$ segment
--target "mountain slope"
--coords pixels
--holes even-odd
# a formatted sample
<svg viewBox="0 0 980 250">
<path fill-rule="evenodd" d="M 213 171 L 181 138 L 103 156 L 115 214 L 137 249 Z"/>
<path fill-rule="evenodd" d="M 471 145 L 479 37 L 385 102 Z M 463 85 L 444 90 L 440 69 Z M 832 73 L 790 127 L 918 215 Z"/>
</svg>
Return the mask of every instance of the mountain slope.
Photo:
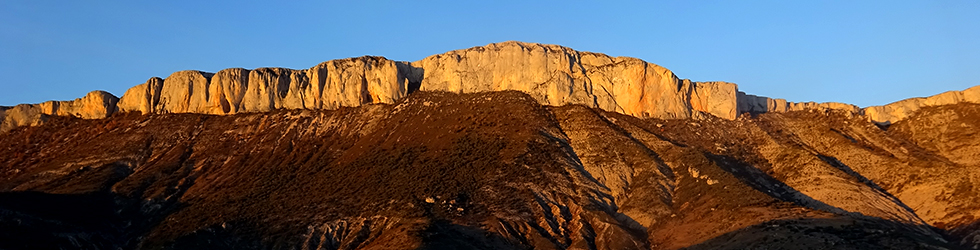
<svg viewBox="0 0 980 250">
<path fill-rule="evenodd" d="M 763 114 L 731 120 L 709 117 L 700 120 L 639 118 L 579 105 L 543 106 L 532 96 L 516 91 L 461 94 L 422 91 L 394 103 L 330 110 L 300 110 L 228 115 L 125 113 L 94 120 L 55 116 L 42 126 L 17 128 L 0 137 L 0 190 L 0 229 L 4 248 L 249 248 L 403 249 L 410 248 L 551 249 L 730 249 L 811 246 L 815 248 L 889 249 L 975 247 L 977 199 L 973 154 L 963 152 L 980 144 L 969 132 L 980 110 L 975 104 L 929 108 L 884 130 L 849 112 L 830 110 Z"/>
</svg>

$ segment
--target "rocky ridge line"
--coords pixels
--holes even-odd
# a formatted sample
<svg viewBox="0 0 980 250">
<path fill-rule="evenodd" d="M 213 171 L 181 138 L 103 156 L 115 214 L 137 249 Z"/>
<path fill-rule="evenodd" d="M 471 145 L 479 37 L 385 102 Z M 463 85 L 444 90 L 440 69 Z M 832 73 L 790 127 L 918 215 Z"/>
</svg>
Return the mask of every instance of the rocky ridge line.
<svg viewBox="0 0 980 250">
<path fill-rule="evenodd" d="M 35 126 L 44 123 L 51 115 L 76 117 L 86 119 L 96 119 L 105 118 L 117 111 L 116 105 L 119 99 L 115 96 L 105 91 L 91 91 L 86 96 L 69 101 L 49 101 L 38 104 L 21 104 L 11 107 L 0 107 L 0 132 L 4 132 L 16 127 L 23 126 Z"/>
<path fill-rule="evenodd" d="M 332 109 L 375 103 L 392 103 L 417 90 L 468 93 L 489 91 L 518 90 L 529 94 L 541 104 L 559 106 L 569 104 L 578 104 L 639 117 L 670 119 L 698 118 L 708 114 L 731 120 L 741 113 L 785 112 L 812 109 L 836 109 L 867 115 L 869 120 L 887 124 L 902 119 L 921 107 L 955 103 L 964 101 L 980 103 L 980 88 L 949 92 L 927 98 L 912 98 L 887 105 L 864 108 L 842 103 L 795 103 L 784 100 L 746 94 L 738 90 L 737 84 L 725 82 L 696 82 L 679 78 L 666 68 L 631 57 L 613 57 L 599 53 L 577 51 L 561 46 L 509 41 L 433 55 L 415 62 L 403 62 L 370 56 L 327 61 L 308 69 L 266 68 L 253 69 L 231 68 L 212 73 L 197 71 L 178 71 L 163 79 L 154 76 L 145 83 L 132 87 L 120 98 L 103 91 L 97 91 L 74 101 L 51 101 L 40 104 L 0 108 L 0 133 L 22 125 L 37 125 L 43 123 L 48 115 L 65 115 L 88 119 L 104 118 L 116 112 L 229 114 L 245 112 L 264 112 L 276 109 Z"/>
<path fill-rule="evenodd" d="M 910 98 L 881 106 L 873 106 L 865 108 L 862 113 L 867 116 L 873 121 L 884 124 L 890 124 L 904 119 L 910 116 L 920 109 L 926 107 L 946 105 L 961 103 L 980 103 L 980 86 L 976 86 L 960 91 L 949 91 L 927 97 Z"/>
</svg>

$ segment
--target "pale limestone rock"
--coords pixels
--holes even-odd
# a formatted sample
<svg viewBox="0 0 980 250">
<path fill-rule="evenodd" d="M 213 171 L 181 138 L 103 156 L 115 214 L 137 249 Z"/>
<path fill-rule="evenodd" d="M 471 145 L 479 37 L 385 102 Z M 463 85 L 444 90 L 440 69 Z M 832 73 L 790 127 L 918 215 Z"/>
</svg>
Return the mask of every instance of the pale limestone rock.
<svg viewBox="0 0 980 250">
<path fill-rule="evenodd" d="M 86 96 L 70 101 L 49 101 L 37 105 L 41 113 L 49 115 L 68 116 L 72 116 L 85 119 L 99 119 L 107 117 L 116 111 L 118 98 L 107 92 L 103 91 L 91 91 Z"/>
<path fill-rule="evenodd" d="M 0 133 L 8 131 L 11 129 L 21 126 L 34 126 L 39 125 L 46 121 L 47 121 L 48 115 L 41 113 L 41 109 L 35 104 L 21 104 L 5 109 L 2 123 L 0 123 Z"/>
<path fill-rule="evenodd" d="M 841 103 L 831 102 L 820 103 L 812 102 L 789 102 L 784 99 L 775 99 L 762 96 L 750 95 L 743 92 L 738 92 L 737 97 L 738 113 L 756 113 L 783 112 L 813 110 L 840 110 L 855 113 L 860 113 L 860 108 L 854 105 Z"/>
<path fill-rule="evenodd" d="M 155 112 L 155 108 L 159 102 L 160 94 L 164 80 L 158 77 L 152 77 L 147 82 L 135 86 L 126 91 L 119 101 L 117 105 L 120 112 L 140 112 L 143 114 L 147 114 Z"/>
<path fill-rule="evenodd" d="M 154 79 L 128 90 L 122 99 L 121 111 L 140 111 L 144 113 L 183 113 L 232 114 L 240 112 L 263 112 L 278 109 L 334 109 L 345 106 L 357 106 L 370 103 L 392 103 L 418 88 L 421 71 L 407 64 L 396 62 L 380 57 L 365 57 L 342 59 L 325 62 L 306 70 L 297 70 L 282 68 L 262 68 L 251 70 L 236 68 L 226 69 L 214 74 L 197 71 L 180 71 L 159 82 Z"/>
<path fill-rule="evenodd" d="M 962 102 L 980 103 L 980 85 L 961 91 L 950 91 L 929 97 L 911 98 L 885 105 L 867 107 L 862 109 L 850 104 L 829 102 L 825 103 L 806 102 L 798 103 L 788 102 L 784 100 L 746 94 L 742 92 L 738 92 L 738 113 L 746 112 L 753 113 L 782 112 L 808 110 L 823 110 L 830 109 L 841 110 L 864 115 L 871 121 L 881 124 L 889 124 L 904 119 L 923 107 L 954 104 Z"/>
<path fill-rule="evenodd" d="M 211 79 L 211 83 L 209 87 L 209 92 L 208 107 L 212 107 L 205 113 L 212 114 L 233 114 L 239 112 L 248 87 L 250 71 L 242 68 L 229 68 L 217 72 Z"/>
<path fill-rule="evenodd" d="M 165 79 L 160 93 L 159 102 L 154 109 L 155 112 L 168 113 L 203 113 L 210 108 L 207 103 L 208 95 L 208 86 L 213 73 L 202 72 L 200 71 L 188 70 L 175 72 Z"/>
<path fill-rule="evenodd" d="M 925 107 L 953 104 L 963 102 L 980 103 L 980 86 L 975 86 L 962 91 L 950 91 L 928 97 L 911 98 L 881 106 L 872 106 L 863 109 L 863 113 L 872 121 L 881 124 L 890 124 L 903 119 L 913 114 L 919 109 Z"/>
<path fill-rule="evenodd" d="M 738 92 L 735 84 L 723 82 L 700 82 L 696 84 L 690 100 L 692 109 L 712 114 L 724 118 L 732 119 L 737 116 L 737 106 L 736 97 Z"/>
<path fill-rule="evenodd" d="M 289 83 L 286 95 L 283 99 L 282 104 L 280 108 L 291 109 L 302 109 L 306 108 L 313 109 L 317 109 L 320 107 L 314 107 L 315 99 L 311 97 L 307 99 L 306 92 L 310 85 L 306 70 L 300 71 L 291 70 L 289 77 Z"/>
<path fill-rule="evenodd" d="M 465 93 L 486 91 L 517 90 L 528 93 L 544 105 L 579 104 L 644 117 L 673 118 L 689 118 L 696 112 L 708 113 L 728 119 L 735 119 L 737 85 L 721 82 L 694 82 L 679 79 L 667 69 L 635 58 L 613 57 L 598 53 L 580 52 L 561 46 L 511 42 L 506 42 L 435 55 L 413 63 L 396 62 L 380 57 L 362 57 L 327 61 L 306 70 L 295 70 L 282 68 L 228 69 L 212 74 L 196 71 L 176 72 L 165 80 L 160 91 L 154 92 L 149 83 L 135 87 L 123 96 L 122 111 L 139 110 L 143 112 L 229 114 L 240 112 L 262 112 L 277 109 L 333 109 L 370 103 L 393 103 L 415 90 L 444 91 Z M 130 91 L 138 97 L 130 97 Z"/>
<path fill-rule="evenodd" d="M 85 96 L 71 101 L 49 101 L 38 104 L 22 104 L 12 107 L 4 108 L 2 117 L 2 123 L 0 123 L 0 132 L 5 132 L 13 128 L 20 126 L 35 126 L 44 123 L 49 115 L 68 116 L 72 116 L 87 119 L 98 119 L 105 118 L 117 111 L 117 106 L 118 98 L 104 91 L 92 91 Z"/>
<path fill-rule="evenodd" d="M 421 90 L 467 93 L 487 91 L 518 90 L 529 94 L 541 103 L 549 105 L 581 104 L 591 107 L 643 117 L 671 118 L 690 118 L 693 111 L 702 111 L 728 119 L 734 119 L 735 110 L 735 85 L 728 83 L 696 83 L 679 79 L 667 69 L 635 58 L 613 57 L 598 53 L 580 52 L 562 46 L 515 42 L 504 42 L 431 56 L 410 65 L 423 69 L 424 75 L 421 84 Z M 697 108 L 693 107 L 692 99 L 698 101 Z M 697 84 L 703 84 L 703 88 L 697 89 Z M 730 99 L 731 105 L 722 104 Z M 718 93 L 709 93 L 715 90 L 722 91 Z"/>
<path fill-rule="evenodd" d="M 465 93 L 510 90 L 524 91 L 544 105 L 578 104 L 640 117 L 653 117 L 667 119 L 699 118 L 705 113 L 732 120 L 740 113 L 784 112 L 815 109 L 833 109 L 865 114 L 874 122 L 887 123 L 902 119 L 921 107 L 965 102 L 980 102 L 980 86 L 961 91 L 954 91 L 927 98 L 916 98 L 862 110 L 853 105 L 838 103 L 791 102 L 739 92 L 735 84 L 723 82 L 695 82 L 679 78 L 667 69 L 635 58 L 610 56 L 598 53 L 580 52 L 563 46 L 516 42 L 504 42 L 434 55 L 413 63 L 397 62 L 381 57 L 368 56 L 327 61 L 305 70 L 278 68 L 261 68 L 253 70 L 238 68 L 225 69 L 213 74 L 199 71 L 177 71 L 165 79 L 155 77 L 128 90 L 118 101 L 118 112 L 232 114 L 242 112 L 263 112 L 278 109 L 330 109 L 374 103 L 392 103 L 417 90 Z M 66 102 L 53 101 L 32 105 L 0 108 L 0 119 L 7 130 L 14 126 L 39 124 L 48 115 L 67 115 L 85 118 L 103 118 L 117 110 L 115 97 L 105 92 L 93 92 L 84 98 Z"/>
<path fill-rule="evenodd" d="M 283 101 L 289 88 L 292 70 L 283 68 L 260 68 L 250 71 L 248 81 L 249 85 L 246 89 L 245 95 L 241 103 L 242 111 L 251 112 L 263 112 L 281 108 L 283 107 Z"/>
<path fill-rule="evenodd" d="M 407 64 L 395 62 L 381 57 L 366 57 L 332 60 L 319 64 L 307 70 L 309 78 L 310 86 L 307 96 L 310 100 L 308 107 L 327 109 L 335 109 L 339 107 L 348 107 L 371 103 L 392 103 L 402 98 L 412 91 L 417 90 L 418 78 L 420 73 Z M 412 89 L 408 88 L 414 83 L 416 87 Z"/>
<path fill-rule="evenodd" d="M 817 110 L 840 110 L 847 111 L 853 113 L 857 113 L 861 110 L 856 106 L 849 104 L 840 103 L 832 102 L 819 103 L 813 102 L 787 102 L 787 106 L 786 110 L 789 111 Z"/>
</svg>

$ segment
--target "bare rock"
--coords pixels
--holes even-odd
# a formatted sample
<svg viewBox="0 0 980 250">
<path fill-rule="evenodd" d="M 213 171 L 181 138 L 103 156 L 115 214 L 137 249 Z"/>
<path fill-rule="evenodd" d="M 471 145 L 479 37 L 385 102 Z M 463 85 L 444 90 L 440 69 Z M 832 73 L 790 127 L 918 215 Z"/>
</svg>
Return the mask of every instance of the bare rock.
<svg viewBox="0 0 980 250">
<path fill-rule="evenodd" d="M 106 91 L 92 91 L 85 96 L 71 101 L 49 101 L 38 104 L 22 104 L 0 111 L 4 113 L 0 118 L 2 118 L 2 124 L 0 124 L 0 132 L 5 132 L 13 128 L 20 126 L 35 126 L 44 123 L 49 115 L 68 116 L 72 116 L 85 119 L 95 119 L 106 118 L 117 110 L 116 105 L 119 99 Z"/>
<path fill-rule="evenodd" d="M 209 96 L 208 100 L 209 114 L 231 114 L 239 112 L 249 84 L 250 74 L 249 70 L 241 68 L 229 68 L 217 72 L 211 79 L 211 84 L 208 89 Z"/>
<path fill-rule="evenodd" d="M 72 116 L 85 119 L 98 119 L 107 117 L 116 111 L 116 106 L 118 98 L 107 92 L 99 90 L 90 92 L 86 96 L 70 101 L 50 101 L 42 103 L 38 105 L 42 113 L 50 115 L 68 116 Z"/>
<path fill-rule="evenodd" d="M 873 106 L 865 108 L 863 112 L 871 121 L 882 124 L 890 124 L 906 118 L 921 108 L 926 107 L 954 104 L 962 102 L 976 103 L 980 103 L 980 86 L 975 86 L 962 91 L 950 91 L 928 97 L 913 98 L 907 99 L 881 106 Z"/>
<path fill-rule="evenodd" d="M 382 57 L 366 57 L 333 60 L 322 63 L 307 70 L 310 84 L 305 93 L 309 101 L 305 106 L 309 108 L 328 109 L 335 109 L 339 107 L 351 107 L 371 103 L 393 103 L 418 88 L 420 73 L 413 72 L 413 68 L 407 64 L 393 61 Z M 410 85 L 416 86 L 410 89 Z"/>
<path fill-rule="evenodd" d="M 246 89 L 244 97 L 240 105 L 244 111 L 262 112 L 282 108 L 288 92 L 294 70 L 282 68 L 260 68 L 254 70 L 249 73 L 248 82 L 251 83 Z"/>
<path fill-rule="evenodd" d="M 812 110 L 841 110 L 856 114 L 860 113 L 861 109 L 855 105 L 833 102 L 818 103 L 814 102 L 789 102 L 784 99 L 775 99 L 767 97 L 747 94 L 743 92 L 738 92 L 737 97 L 738 113 L 758 113 L 781 112 Z"/>
<path fill-rule="evenodd" d="M 393 61 L 383 57 L 367 56 L 326 61 L 308 69 L 266 68 L 253 69 L 232 68 L 213 73 L 192 70 L 175 72 L 165 79 L 155 77 L 128 90 L 118 101 L 118 112 L 230 114 L 245 112 L 264 112 L 279 109 L 333 109 L 376 103 L 392 103 L 417 90 L 468 93 L 492 91 L 517 90 L 528 94 L 541 104 L 557 106 L 575 104 L 641 117 L 668 119 L 702 118 L 707 114 L 731 120 L 741 113 L 785 112 L 807 110 L 842 110 L 855 114 L 864 113 L 870 120 L 880 123 L 889 123 L 903 119 L 922 107 L 967 102 L 980 102 L 980 87 L 944 93 L 933 97 L 908 99 L 887 105 L 861 109 L 854 105 L 839 103 L 792 102 L 739 92 L 736 84 L 724 82 L 696 82 L 679 78 L 666 68 L 636 58 L 608 56 L 604 54 L 578 51 L 562 46 L 511 41 L 447 52 L 409 63 Z M 6 108 L 0 111 L 6 128 L 43 122 L 40 115 L 64 115 L 85 118 L 103 118 L 117 111 L 116 98 L 105 92 L 94 92 L 81 99 L 64 102 L 51 101 L 39 104 Z"/>
<path fill-rule="evenodd" d="M 210 108 L 207 104 L 208 94 L 208 87 L 213 73 L 198 71 L 188 70 L 176 72 L 167 77 L 164 81 L 160 94 L 159 102 L 155 110 L 159 112 L 174 113 L 201 113 Z"/>
<path fill-rule="evenodd" d="M 418 88 L 421 71 L 405 63 L 396 62 L 382 57 L 365 57 L 331 60 L 305 70 L 298 70 L 283 68 L 261 68 L 250 70 L 239 68 L 224 69 L 216 73 L 196 71 L 179 71 L 164 79 L 152 78 L 146 83 L 133 87 L 123 95 L 120 111 L 139 111 L 145 113 L 182 113 L 231 114 L 243 112 L 263 112 L 278 109 L 334 109 L 372 103 L 392 103 Z"/>
<path fill-rule="evenodd" d="M 695 89 L 690 96 L 691 98 L 690 103 L 693 110 L 705 112 L 720 117 L 728 119 L 734 119 L 737 115 L 737 85 L 725 82 L 698 82 L 693 84 Z"/>
<path fill-rule="evenodd" d="M 140 112 L 144 114 L 153 113 L 157 104 L 158 104 L 164 80 L 158 77 L 154 77 L 147 80 L 147 82 L 133 87 L 126 91 L 119 101 L 117 105 L 120 112 Z"/>
<path fill-rule="evenodd" d="M 0 132 L 5 132 L 20 126 L 35 126 L 41 124 L 47 120 L 48 115 L 41 113 L 41 109 L 35 104 L 21 104 L 8 108 L 2 112 L 4 112 L 2 124 L 0 124 Z"/>
<path fill-rule="evenodd" d="M 660 66 L 629 57 L 612 57 L 604 54 L 576 51 L 563 46 L 516 42 L 511 41 L 449 52 L 428 57 L 411 65 L 425 70 L 421 85 L 421 90 L 446 91 L 461 93 L 508 90 L 518 90 L 529 94 L 542 104 L 551 105 L 579 104 L 642 117 L 673 118 L 690 118 L 693 111 L 702 111 L 728 119 L 734 119 L 735 109 L 735 84 L 721 82 L 701 83 L 678 79 L 672 72 Z M 698 101 L 696 106 L 690 101 Z M 727 99 L 732 104 L 725 104 Z"/>
</svg>

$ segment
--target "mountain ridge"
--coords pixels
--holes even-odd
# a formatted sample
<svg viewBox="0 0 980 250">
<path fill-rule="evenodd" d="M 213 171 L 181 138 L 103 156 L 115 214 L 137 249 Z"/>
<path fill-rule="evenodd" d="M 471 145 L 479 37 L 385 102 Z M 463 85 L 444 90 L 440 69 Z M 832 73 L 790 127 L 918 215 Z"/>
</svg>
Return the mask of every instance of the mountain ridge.
<svg viewBox="0 0 980 250">
<path fill-rule="evenodd" d="M 868 120 L 881 124 L 889 124 L 901 120 L 922 107 L 965 102 L 980 103 L 980 86 L 921 98 L 911 98 L 885 105 L 862 108 L 849 104 L 839 103 L 791 102 L 781 99 L 745 94 L 732 82 L 698 82 L 679 78 L 666 68 L 632 57 L 612 57 L 601 53 L 576 51 L 565 46 L 509 41 L 436 54 L 414 62 L 393 61 L 383 57 L 369 56 L 330 60 L 304 70 L 281 68 L 259 68 L 255 69 L 231 68 L 212 73 L 193 70 L 178 71 L 165 78 L 154 77 L 129 89 L 120 97 L 101 91 L 93 91 L 84 97 L 71 101 L 53 101 L 0 108 L 0 132 L 20 126 L 41 124 L 51 115 L 66 115 L 89 119 L 107 117 L 117 112 L 228 114 L 243 112 L 264 112 L 276 109 L 332 109 L 375 103 L 391 103 L 415 91 L 446 91 L 458 93 L 510 90 L 518 90 L 529 94 L 542 104 L 557 106 L 568 104 L 579 104 L 634 116 L 673 119 L 695 118 L 712 115 L 731 120 L 743 113 L 787 112 L 814 109 L 837 109 L 867 116 Z"/>
</svg>

